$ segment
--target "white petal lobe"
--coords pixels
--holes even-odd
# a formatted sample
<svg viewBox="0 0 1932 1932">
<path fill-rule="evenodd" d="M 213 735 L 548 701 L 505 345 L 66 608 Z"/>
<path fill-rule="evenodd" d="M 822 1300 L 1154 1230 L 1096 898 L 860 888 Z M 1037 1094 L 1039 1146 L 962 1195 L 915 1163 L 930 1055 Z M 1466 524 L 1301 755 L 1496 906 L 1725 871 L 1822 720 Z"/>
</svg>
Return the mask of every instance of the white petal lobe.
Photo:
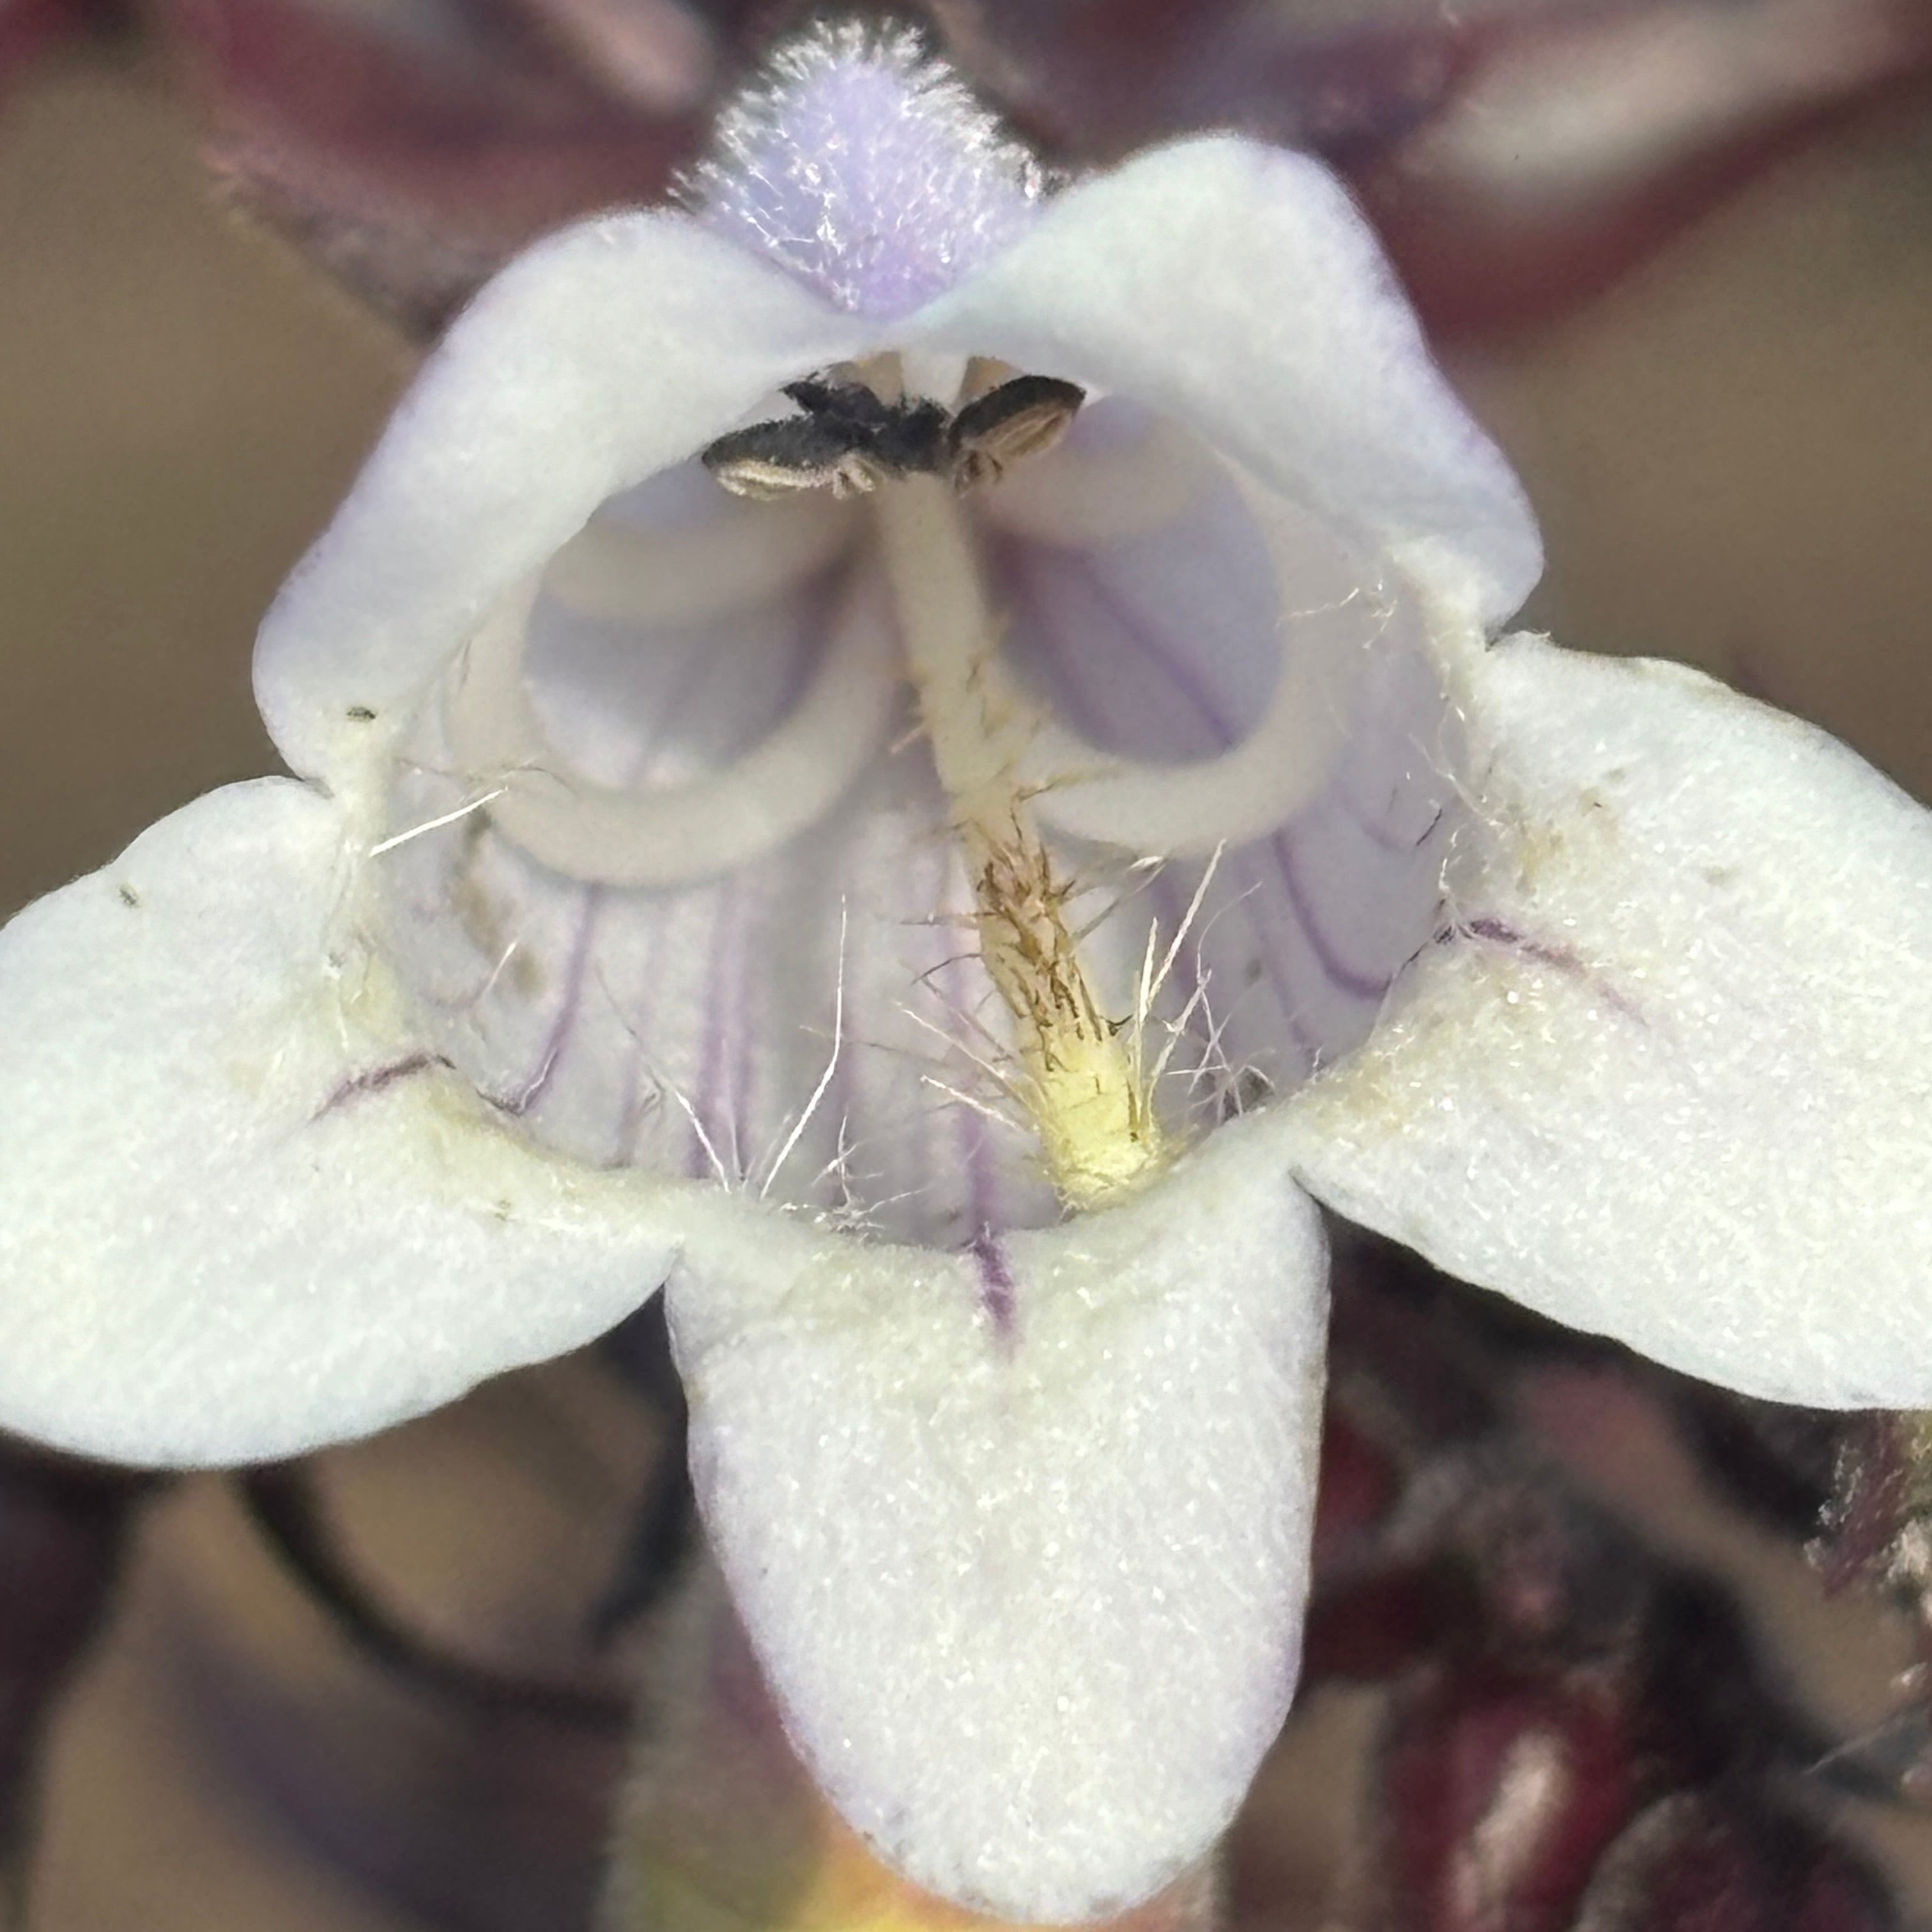
<svg viewBox="0 0 1932 1932">
<path fill-rule="evenodd" d="M 71 1450 L 134 1462 L 198 1465 L 283 1456 L 430 1409 L 493 1372 L 575 1346 L 615 1322 L 658 1287 L 670 1261 L 686 1189 L 577 1170 L 524 1147 L 402 1031 L 343 920 L 344 838 L 338 809 L 302 784 L 268 779 L 214 793 L 153 827 L 112 865 L 30 907 L 0 935 L 0 1425 Z"/>
<path fill-rule="evenodd" d="M 834 1803 L 887 1859 L 931 1890 L 1011 1920 L 1067 1922 L 1114 1912 L 1156 1891 L 1225 1829 L 1287 1707 L 1299 1657 L 1325 1318 L 1325 1250 L 1318 1216 L 1254 1132 L 1235 1126 L 1130 1204 L 960 1256 L 818 1240 L 795 1228 L 689 1248 L 668 1289 L 674 1335 L 693 1406 L 693 1466 L 715 1546 L 800 1752 Z"/>
<path fill-rule="evenodd" d="M 1762 1397 L 1834 1407 L 1932 1404 L 1932 815 L 1826 735 L 1673 665 L 1588 658 L 1519 638 L 1471 666 L 1470 729 L 1493 848 L 1457 908 L 1457 931 L 1418 958 L 1366 1048 L 1291 1102 L 1279 1117 L 1306 1183 L 1339 1210 L 1415 1246 L 1451 1274 L 1507 1293 L 1565 1324 L 1614 1336 L 1674 1367 Z"/>
<path fill-rule="evenodd" d="M 1209 136 L 1155 150 L 1057 199 L 1028 236 L 911 323 L 934 343 L 1122 393 L 1174 418 L 1375 553 L 1397 554 L 1414 574 L 1493 626 L 1515 610 L 1541 572 L 1540 538 L 1508 462 L 1465 412 L 1438 370 L 1369 226 L 1338 180 L 1315 159 L 1233 136 Z"/>
</svg>

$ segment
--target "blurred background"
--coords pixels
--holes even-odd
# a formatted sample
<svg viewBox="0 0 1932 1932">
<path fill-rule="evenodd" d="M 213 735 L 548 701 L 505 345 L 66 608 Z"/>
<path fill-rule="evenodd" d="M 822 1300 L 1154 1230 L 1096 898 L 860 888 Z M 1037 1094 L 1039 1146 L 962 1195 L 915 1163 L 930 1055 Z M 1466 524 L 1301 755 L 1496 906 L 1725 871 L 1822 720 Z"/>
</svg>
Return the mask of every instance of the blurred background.
<svg viewBox="0 0 1932 1932">
<path fill-rule="evenodd" d="M 1232 124 L 1321 148 L 1357 184 L 1470 402 L 1516 462 L 1544 524 L 1550 567 L 1525 620 L 1578 648 L 1682 657 L 1838 733 L 1924 799 L 1932 788 L 1932 13 L 1919 1 L 937 0 L 918 16 L 1052 160 L 1078 167 L 1188 128 Z M 440 320 L 519 241 L 578 210 L 653 196 L 699 148 L 714 104 L 795 10 L 680 0 L 170 0 L 124 8 L 0 2 L 0 913 L 105 861 L 146 824 L 212 784 L 274 768 L 248 696 L 249 643 L 266 602 L 326 518 Z M 1361 1450 L 1334 1479 L 1345 1570 L 1403 1494 L 1433 1484 L 1435 1549 L 1480 1579 L 1528 1546 L 1491 1507 L 1532 1468 L 1530 1544 L 1563 1544 L 1544 1582 L 1591 1612 L 1525 1635 L 1519 1597 L 1465 1592 L 1462 1638 L 1378 1597 L 1356 1626 L 1406 1632 L 1309 1699 L 1244 1825 L 1239 1864 L 1244 1925 L 1852 1927 L 1926 1918 L 1926 1828 L 1906 1806 L 1924 1738 L 1890 1720 L 1920 1646 L 1914 1621 L 1855 1594 L 1826 1600 L 1802 1546 L 1844 1494 L 1845 1427 L 1726 1414 L 1612 1355 L 1531 1336 L 1366 1250 L 1338 1383 Z M 589 1641 L 678 1425 L 649 1336 L 490 1387 L 454 1410 L 246 1492 L 216 1478 L 154 1489 L 12 1451 L 0 1457 L 0 1854 L 32 1873 L 35 1932 L 200 1927 L 556 1928 L 584 1922 L 629 1684 L 649 1663 L 649 1614 Z M 1688 1564 L 1727 1606 L 1720 1732 L 1861 1741 L 1852 1790 L 1792 1784 L 1781 1745 L 1743 1760 L 1628 1740 L 1621 1820 L 1724 1867 L 1718 1827 L 1654 1822 L 1663 1796 L 1749 1786 L 1740 1871 L 1774 1838 L 1882 1857 L 1884 1900 L 1784 1868 L 1674 1904 L 1656 1854 L 1559 1810 L 1563 1854 L 1457 1890 L 1441 1875 L 1471 1845 L 1509 1744 L 1541 1723 L 1576 1750 L 1577 1672 L 1624 1714 L 1661 1694 L 1604 1660 L 1677 1652 L 1602 1580 L 1604 1567 L 1656 1580 Z M 1390 1432 L 1388 1392 L 1409 1376 L 1480 1391 L 1458 1419 Z M 1512 1636 L 1506 1696 L 1466 1666 L 1468 1616 Z M 1364 1876 L 1391 1843 L 1418 1876 Z M 1417 1784 L 1408 1748 L 1463 1781 Z"/>
</svg>

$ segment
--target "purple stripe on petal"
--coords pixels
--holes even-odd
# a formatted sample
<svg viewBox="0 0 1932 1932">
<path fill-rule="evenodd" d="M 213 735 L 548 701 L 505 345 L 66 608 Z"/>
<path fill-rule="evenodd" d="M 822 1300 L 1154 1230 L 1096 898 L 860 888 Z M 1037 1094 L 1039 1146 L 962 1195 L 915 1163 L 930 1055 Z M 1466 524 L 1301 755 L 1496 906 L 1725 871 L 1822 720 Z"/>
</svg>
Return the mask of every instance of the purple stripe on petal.
<svg viewBox="0 0 1932 1932">
<path fill-rule="evenodd" d="M 539 1105 L 550 1087 L 566 1050 L 581 1006 L 603 896 L 600 888 L 584 890 L 576 930 L 571 946 L 563 986 L 550 1025 L 545 1034 L 534 1066 L 520 1084 L 502 1094 L 485 1093 L 484 1097 L 501 1111 L 518 1118 L 529 1114 Z"/>
<path fill-rule="evenodd" d="M 344 1079 L 335 1087 L 311 1116 L 311 1121 L 319 1121 L 355 1100 L 379 1094 L 399 1082 L 442 1063 L 438 1056 L 426 1051 L 418 1051 Z"/>
<path fill-rule="evenodd" d="M 1118 634 L 1145 658 L 1204 728 L 1215 750 L 1225 749 L 1238 742 L 1241 734 L 1230 708 L 1213 694 L 1191 662 L 1147 625 L 1111 590 L 1100 559 L 1083 553 L 1080 561 L 1097 608 L 1117 624 Z M 1286 829 L 1263 844 L 1298 926 L 1324 974 L 1337 989 L 1358 1000 L 1380 1001 L 1392 976 L 1360 970 L 1341 957 L 1300 875 L 1290 829 Z"/>
<path fill-rule="evenodd" d="M 997 1340 L 1004 1346 L 1010 1346 L 1016 1338 L 1016 1284 L 1002 1250 L 990 1228 L 983 1228 L 974 1237 L 968 1248 L 979 1268 L 980 1306 L 992 1324 Z"/>
<path fill-rule="evenodd" d="M 1539 940 L 1498 918 L 1483 916 L 1461 923 L 1444 937 L 1450 941 L 1461 935 L 1504 947 L 1568 976 L 1583 980 L 1615 1011 L 1640 1026 L 1648 1027 L 1649 1021 L 1642 1008 L 1620 989 L 1604 979 L 1570 946 Z"/>
<path fill-rule="evenodd" d="M 1341 652 L 1354 679 L 1354 739 L 1320 790 L 1275 836 L 1223 855 L 1204 904 L 1199 952 L 1212 992 L 1238 982 L 1243 1005 L 1216 1021 L 1228 1058 L 1252 1065 L 1276 1085 L 1292 1084 L 1313 1064 L 1347 1050 L 1366 1034 L 1394 975 L 1430 934 L 1438 904 L 1437 843 L 1447 837 L 1444 705 L 1409 618 L 1371 594 L 1345 591 L 1341 554 L 1326 536 L 1284 524 L 1283 554 L 1306 549 L 1312 620 L 1360 627 L 1359 646 Z M 991 551 L 1012 597 L 1011 646 L 1017 659 L 1074 728 L 1101 747 L 1160 763 L 1210 757 L 1239 741 L 1280 676 L 1282 583 L 1246 502 L 1230 482 L 1210 482 L 1170 524 L 1084 550 L 1002 535 Z M 1189 895 L 1202 876 L 1198 861 L 1167 868 Z M 1271 1013 L 1250 998 L 1257 969 L 1272 986 Z M 1154 908 L 1171 934 L 1178 890 L 1162 894 Z M 1178 978 L 1163 1011 L 1177 1012 L 1186 1000 Z"/>
<path fill-rule="evenodd" d="M 731 1000 L 724 989 L 731 983 L 732 928 L 737 911 L 739 895 L 734 883 L 728 883 L 717 895 L 706 975 L 712 995 L 706 1005 L 698 1086 L 690 1099 L 694 1119 L 688 1172 L 698 1178 L 712 1172 L 714 1162 L 724 1162 L 728 1178 L 740 1178 L 734 1163 L 728 1160 L 730 1136 L 721 1135 L 721 1108 L 728 1090 L 725 1068 L 734 1019 Z"/>
<path fill-rule="evenodd" d="M 1172 696 L 1162 722 L 1172 727 L 1188 716 L 1201 728 L 1211 749 L 1225 749 L 1239 738 L 1233 719 L 1207 688 L 1188 659 L 1163 641 L 1110 592 L 1096 558 L 1083 554 L 1055 552 L 1050 561 L 1036 551 L 1030 566 L 1022 565 L 1022 573 L 1036 584 L 1042 569 L 1076 570 L 1096 610 L 1111 624 L 1116 640 L 1126 643 L 1152 668 Z M 1312 902 L 1295 875 L 1292 855 L 1280 835 L 1260 844 L 1299 935 L 1333 986 L 1353 999 L 1378 1000 L 1386 989 L 1387 980 L 1358 972 L 1336 954 Z M 1088 666 L 1108 676 L 1083 680 L 1088 703 L 1074 712 L 1076 722 L 1088 728 L 1119 716 L 1118 656 L 1102 658 L 1097 648 L 1079 655 L 1082 670 L 1075 670 L 1076 652 L 1056 640 L 1060 685 L 1070 692 Z M 1298 1002 L 1285 983 L 1282 988 L 1283 1010 L 1292 1012 Z M 1271 953 L 1270 970 L 1281 970 Z M 1102 689 L 1107 696 L 1094 702 Z"/>
<path fill-rule="evenodd" d="M 1298 840 L 1292 830 L 1283 830 L 1266 842 L 1283 887 L 1302 930 L 1329 981 L 1342 992 L 1363 1000 L 1378 1002 L 1386 993 L 1394 970 L 1381 974 L 1358 970 L 1342 958 L 1316 908 L 1313 896 L 1303 878 L 1298 855 Z"/>
</svg>

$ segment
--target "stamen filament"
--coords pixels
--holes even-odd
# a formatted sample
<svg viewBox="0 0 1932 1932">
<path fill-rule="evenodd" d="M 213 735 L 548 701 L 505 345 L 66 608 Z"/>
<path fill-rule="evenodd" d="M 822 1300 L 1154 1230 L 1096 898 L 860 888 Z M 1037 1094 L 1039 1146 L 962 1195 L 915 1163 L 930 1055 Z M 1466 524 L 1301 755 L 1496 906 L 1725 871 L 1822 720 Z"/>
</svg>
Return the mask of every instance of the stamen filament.
<svg viewBox="0 0 1932 1932">
<path fill-rule="evenodd" d="M 718 494 L 720 505 L 712 514 L 673 527 L 647 530 L 608 515 L 593 520 L 550 560 L 544 578 L 545 591 L 581 614 L 619 621 L 676 627 L 762 608 L 829 563 L 851 535 L 850 509 L 829 495 L 809 494 L 782 503 L 753 507 Z"/>
<path fill-rule="evenodd" d="M 1286 587 L 1307 574 L 1307 564 L 1252 490 L 1236 476 L 1273 555 L 1284 605 L 1277 622 L 1280 667 L 1262 716 L 1230 749 L 1210 758 L 1157 765 L 1106 754 L 1055 722 L 1036 733 L 1022 766 L 1042 822 L 1068 836 L 1169 858 L 1204 858 L 1220 848 L 1234 848 L 1276 832 L 1329 783 L 1352 730 L 1355 689 L 1366 650 L 1396 620 L 1395 608 L 1360 586 L 1312 608 L 1290 608 Z M 1363 637 L 1364 605 L 1378 628 Z"/>
<path fill-rule="evenodd" d="M 523 678 L 523 659 L 538 582 L 531 579 L 511 590 L 478 626 L 447 694 L 446 718 L 458 766 L 501 788 L 488 808 L 498 830 L 543 864 L 576 880 L 625 887 L 673 887 L 716 876 L 757 861 L 819 820 L 872 760 L 890 730 L 897 702 L 891 632 L 875 597 L 858 584 L 842 606 L 804 694 L 772 733 L 726 769 L 677 785 L 625 788 L 598 784 L 569 773 L 536 716 Z"/>
<path fill-rule="evenodd" d="M 1039 724 L 1000 668 L 996 623 L 987 604 L 981 570 L 953 492 L 939 480 L 914 476 L 879 493 L 875 507 L 887 576 L 893 588 L 906 658 L 938 773 L 973 881 L 982 962 L 1012 1019 L 1023 1078 L 1015 1084 L 1035 1124 L 1052 1181 L 1069 1205 L 1088 1209 L 1114 1201 L 1163 1166 L 1169 1156 L 1142 1068 L 1138 1028 L 1119 1028 L 1104 1016 L 1092 993 L 1064 915 L 1070 888 L 1057 878 L 1033 820 L 1021 770 Z"/>
</svg>

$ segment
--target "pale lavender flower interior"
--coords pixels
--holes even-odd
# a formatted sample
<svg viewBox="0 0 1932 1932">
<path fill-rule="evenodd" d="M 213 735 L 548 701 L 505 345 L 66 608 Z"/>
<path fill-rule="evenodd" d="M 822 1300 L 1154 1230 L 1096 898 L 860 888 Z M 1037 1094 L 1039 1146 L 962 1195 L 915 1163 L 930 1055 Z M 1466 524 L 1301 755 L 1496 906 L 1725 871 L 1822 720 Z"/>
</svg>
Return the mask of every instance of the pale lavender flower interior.
<svg viewBox="0 0 1932 1932">
<path fill-rule="evenodd" d="M 458 768 L 437 695 L 424 707 L 394 786 L 393 830 L 420 832 L 385 854 L 388 947 L 421 1003 L 428 1038 L 512 1122 L 578 1160 L 720 1178 L 890 1233 L 956 1246 L 1059 1212 L 1013 1094 L 1009 1022 L 976 958 L 971 891 L 907 694 L 896 732 L 822 820 L 748 866 L 671 890 L 591 886 L 545 868 L 473 810 L 494 775 Z M 1288 650 L 1340 642 L 1351 671 L 1345 752 L 1278 832 L 1220 854 L 1146 1028 L 1148 1059 L 1174 1047 L 1156 1097 L 1183 1137 L 1298 1082 L 1366 1035 L 1394 975 L 1433 932 L 1453 814 L 1451 727 L 1413 608 L 1306 512 L 1240 488 L 1213 464 L 1168 522 L 1087 546 L 1047 541 L 988 500 L 976 538 L 1012 669 L 1060 718 L 1103 751 L 1157 764 L 1207 758 L 1240 740 L 1265 708 Z M 692 181 L 698 218 L 784 267 L 840 308 L 887 319 L 916 310 L 1012 246 L 1042 206 L 1037 167 L 909 32 L 848 25 L 795 41 L 722 121 L 716 152 Z M 554 593 L 538 599 L 524 666 L 526 688 L 560 762 L 597 783 L 650 788 L 729 768 L 791 710 L 858 594 L 886 598 L 864 512 L 853 506 L 849 542 L 765 605 L 683 626 L 588 618 Z M 1055 842 L 1088 969 L 1111 1017 L 1130 1021 L 1150 934 L 1165 954 L 1204 884 L 1203 856 L 1147 866 L 1148 853 Z M 647 530 L 676 531 L 741 510 L 693 460 L 631 491 L 602 514 Z M 1123 398 L 1096 398 L 1048 465 L 1158 445 L 1148 415 Z"/>
<path fill-rule="evenodd" d="M 724 1178 L 892 1234 L 950 1245 L 1058 1214 L 1018 1109 L 990 1071 L 1006 1058 L 1007 1025 L 974 956 L 970 892 L 908 701 L 902 734 L 819 825 L 741 872 L 672 890 L 590 886 L 546 871 L 474 812 L 388 853 L 388 949 L 418 995 L 434 1046 L 524 1130 L 580 1160 Z M 1184 515 L 1157 529 L 1087 549 L 1048 544 L 986 521 L 980 536 L 1012 664 L 1029 686 L 1095 745 L 1156 763 L 1200 758 L 1237 741 L 1265 704 L 1288 642 L 1318 624 L 1346 626 L 1355 683 L 1347 751 L 1312 798 L 1275 835 L 1224 854 L 1156 1008 L 1150 1052 L 1182 1028 L 1160 1096 L 1163 1114 L 1184 1135 L 1289 1086 L 1366 1036 L 1393 976 L 1435 929 L 1442 863 L 1454 824 L 1448 714 L 1414 614 L 1300 510 L 1272 508 L 1294 534 L 1298 581 L 1280 584 L 1247 500 L 1216 470 Z M 526 680 L 558 753 L 587 778 L 648 786 L 728 766 L 784 716 L 826 640 L 856 572 L 876 574 L 863 520 L 844 552 L 764 610 L 678 629 L 587 619 L 547 597 L 533 620 Z M 1096 923 L 1083 949 L 1112 1015 L 1126 1019 L 1150 925 L 1164 952 L 1202 882 L 1199 858 L 1137 869 L 1142 856 L 1058 842 L 1060 868 L 1084 887 L 1072 916 Z M 420 825 L 476 796 L 484 776 L 454 770 L 435 702 L 422 717 L 394 794 L 396 829 Z M 652 481 L 606 513 L 665 528 L 724 510 L 728 501 L 694 464 Z M 1059 461 L 1078 462 L 1088 444 L 1147 433 L 1143 413 L 1120 400 L 1097 403 Z M 772 1164 L 830 1063 L 822 1101 L 779 1169 Z M 830 1054 L 842 984 L 842 1045 Z"/>
</svg>

